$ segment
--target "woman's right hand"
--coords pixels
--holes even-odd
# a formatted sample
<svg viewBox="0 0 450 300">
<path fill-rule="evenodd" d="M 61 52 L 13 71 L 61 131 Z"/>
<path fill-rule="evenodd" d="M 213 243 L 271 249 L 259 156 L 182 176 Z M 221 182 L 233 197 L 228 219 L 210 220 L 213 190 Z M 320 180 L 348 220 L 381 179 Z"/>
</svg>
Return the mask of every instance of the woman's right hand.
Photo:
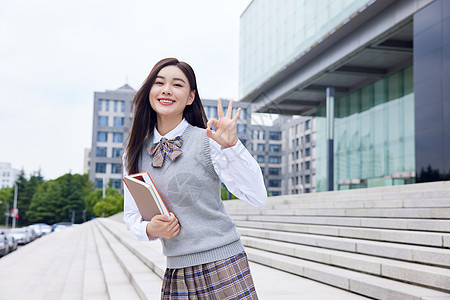
<svg viewBox="0 0 450 300">
<path fill-rule="evenodd" d="M 170 213 L 170 216 L 164 215 L 157 215 L 153 217 L 151 221 L 147 224 L 146 229 L 147 235 L 150 237 L 159 237 L 163 238 L 170 239 L 178 235 L 180 230 L 180 226 L 177 219 L 173 213 Z"/>
</svg>

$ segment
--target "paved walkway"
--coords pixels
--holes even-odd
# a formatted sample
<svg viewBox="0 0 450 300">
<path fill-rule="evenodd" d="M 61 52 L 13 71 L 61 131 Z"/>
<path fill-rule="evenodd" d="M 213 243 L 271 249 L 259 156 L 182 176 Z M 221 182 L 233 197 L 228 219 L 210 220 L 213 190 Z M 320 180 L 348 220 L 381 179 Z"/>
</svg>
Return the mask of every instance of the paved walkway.
<svg viewBox="0 0 450 300">
<path fill-rule="evenodd" d="M 104 219 L 98 219 L 84 224 L 45 236 L 0 259 L 0 299 L 141 299 L 159 299 L 159 291 L 161 283 L 161 270 L 155 273 L 147 266 L 149 262 L 143 263 L 142 259 L 137 258 L 141 250 L 130 249 L 132 244 L 140 248 L 150 257 L 160 261 L 162 256 L 160 249 L 159 242 L 148 243 L 136 242 L 121 245 L 104 226 L 112 227 L 128 240 L 127 232 L 123 223 Z M 369 299 L 333 287 L 255 263 L 250 263 L 255 283 L 260 299 L 272 300 L 281 299 L 329 299 L 336 300 Z M 124 260 L 119 259 L 121 251 L 129 251 Z M 135 270 L 133 274 L 127 274 L 127 270 Z M 132 254 L 135 250 L 136 256 Z"/>
</svg>

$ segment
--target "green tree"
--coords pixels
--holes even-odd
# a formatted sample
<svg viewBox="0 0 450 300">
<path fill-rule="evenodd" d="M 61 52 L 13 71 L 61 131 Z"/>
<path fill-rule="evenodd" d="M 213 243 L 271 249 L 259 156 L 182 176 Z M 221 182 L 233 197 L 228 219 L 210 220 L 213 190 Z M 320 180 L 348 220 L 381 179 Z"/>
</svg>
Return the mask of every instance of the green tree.
<svg viewBox="0 0 450 300">
<path fill-rule="evenodd" d="M 93 191 L 92 191 L 85 197 L 84 202 L 85 202 L 86 216 L 87 220 L 91 219 L 91 218 L 96 216 L 93 209 L 96 203 L 101 201 L 102 199 L 102 189 L 98 189 Z"/>
<path fill-rule="evenodd" d="M 83 221 L 83 212 L 85 209 L 85 199 L 93 189 L 93 185 L 89 180 L 87 174 L 81 175 L 68 173 L 56 179 L 42 183 L 33 195 L 32 200 L 26 215 L 27 219 L 31 222 L 44 222 L 50 224 L 62 221 L 71 221 L 72 213 L 75 215 L 75 223 L 79 223 Z"/>
<path fill-rule="evenodd" d="M 102 217 L 107 217 L 123 211 L 124 200 L 124 196 L 119 194 L 117 190 L 113 188 L 107 188 L 105 198 L 101 199 L 101 192 L 100 195 L 100 199 L 97 198 L 94 206 L 93 207 L 93 211 L 95 216 L 99 217 L 104 216 Z M 98 197 L 98 192 L 94 194 Z"/>
<path fill-rule="evenodd" d="M 27 216 L 27 212 L 31 203 L 32 198 L 34 194 L 39 186 L 43 181 L 43 177 L 41 176 L 40 171 L 38 171 L 31 175 L 30 180 L 26 179 L 24 170 L 22 169 L 18 176 L 18 179 L 16 180 L 16 184 L 18 188 L 17 203 L 17 207 L 19 211 L 19 217 L 18 221 L 22 225 L 27 225 L 31 223 Z"/>
<path fill-rule="evenodd" d="M 84 209 L 84 201 L 83 188 L 82 181 L 78 174 L 72 175 L 70 172 L 56 179 L 56 182 L 58 182 L 61 188 L 60 207 L 59 213 L 61 221 L 71 221 L 72 212 L 76 213 L 75 214 L 75 223 L 80 223 L 82 220 L 82 212 Z"/>
<path fill-rule="evenodd" d="M 6 223 L 4 219 L 8 217 L 4 214 L 7 212 L 7 208 L 9 208 L 8 213 L 9 213 L 11 208 L 13 207 L 14 191 L 14 187 L 5 187 L 0 189 L 0 217 L 1 215 L 0 220 L 2 220 L 0 224 L 2 225 Z M 8 223 L 10 223 L 10 220 L 8 220 Z"/>
<path fill-rule="evenodd" d="M 61 196 L 62 194 L 60 185 L 57 181 L 54 180 L 45 182 L 41 185 L 39 187 L 33 197 L 28 211 L 27 212 L 27 217 L 32 223 L 41 222 L 51 224 L 61 221 L 61 213 L 59 212 L 61 208 Z"/>
</svg>

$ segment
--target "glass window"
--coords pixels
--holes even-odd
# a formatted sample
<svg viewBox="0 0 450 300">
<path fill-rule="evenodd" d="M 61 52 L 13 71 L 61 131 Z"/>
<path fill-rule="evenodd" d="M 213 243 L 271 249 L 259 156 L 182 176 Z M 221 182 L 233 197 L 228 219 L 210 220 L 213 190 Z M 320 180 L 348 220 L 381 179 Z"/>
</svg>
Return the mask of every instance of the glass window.
<svg viewBox="0 0 450 300">
<path fill-rule="evenodd" d="M 99 131 L 97 134 L 97 141 L 100 142 L 107 142 L 107 132 L 103 132 Z"/>
<path fill-rule="evenodd" d="M 96 156 L 99 157 L 106 157 L 107 155 L 107 148 L 105 147 L 97 147 L 96 150 Z"/>
<path fill-rule="evenodd" d="M 96 173 L 106 173 L 106 163 L 96 163 L 96 167 L 95 169 Z"/>
<path fill-rule="evenodd" d="M 103 179 L 101 178 L 95 178 L 95 187 L 96 189 L 103 188 Z"/>
<path fill-rule="evenodd" d="M 124 112 L 125 110 L 125 101 L 120 101 L 121 103 L 121 112 Z"/>
<path fill-rule="evenodd" d="M 305 178 L 305 183 L 309 184 L 310 182 L 310 175 L 306 175 Z"/>
<path fill-rule="evenodd" d="M 306 161 L 308 162 L 305 162 L 305 168 L 306 170 L 310 170 L 310 161 Z"/>
<path fill-rule="evenodd" d="M 98 120 L 97 125 L 103 127 L 107 127 L 108 125 L 108 117 L 106 116 L 98 116 Z"/>
<path fill-rule="evenodd" d="M 305 142 L 308 143 L 310 142 L 310 134 L 306 134 L 308 135 L 305 135 Z"/>
<path fill-rule="evenodd" d="M 122 117 L 114 117 L 114 127 L 123 127 L 124 125 L 124 118 Z"/>
<path fill-rule="evenodd" d="M 269 134 L 269 139 L 272 140 L 281 140 L 281 132 L 277 131 L 270 131 Z"/>
<path fill-rule="evenodd" d="M 269 156 L 269 163 L 277 164 L 281 163 L 281 156 Z"/>
<path fill-rule="evenodd" d="M 111 173 L 115 174 L 119 174 L 122 173 L 122 169 L 121 171 L 122 165 L 119 163 L 112 163 L 111 166 Z"/>
<path fill-rule="evenodd" d="M 112 156 L 113 158 L 120 157 L 122 153 L 122 148 L 112 148 Z"/>
<path fill-rule="evenodd" d="M 123 133 L 119 133 L 115 132 L 114 134 L 113 132 L 113 142 L 118 143 L 122 143 L 123 141 Z"/>
<path fill-rule="evenodd" d="M 112 188 L 119 189 L 121 188 L 122 180 L 120 179 L 111 179 L 111 184 Z"/>
<path fill-rule="evenodd" d="M 279 191 L 270 191 L 269 194 L 271 196 L 277 196 L 281 195 L 281 192 Z"/>
<path fill-rule="evenodd" d="M 281 171 L 281 168 L 269 168 L 269 175 L 280 175 Z"/>
<path fill-rule="evenodd" d="M 281 150 L 281 145 L 280 145 L 273 144 L 269 145 L 269 152 L 280 152 Z"/>
<path fill-rule="evenodd" d="M 259 152 L 263 152 L 265 149 L 265 145 L 263 144 L 258 144 L 257 147 L 257 151 Z"/>
<path fill-rule="evenodd" d="M 277 179 L 269 179 L 269 187 L 281 187 L 281 180 Z"/>
<path fill-rule="evenodd" d="M 264 163 L 265 161 L 265 157 L 261 155 L 258 155 L 257 158 L 257 162 L 260 163 Z"/>
<path fill-rule="evenodd" d="M 114 112 L 117 112 L 118 105 L 118 101 L 116 100 L 114 100 Z"/>
<path fill-rule="evenodd" d="M 105 110 L 108 111 L 109 111 L 109 106 L 110 100 L 106 100 L 105 103 Z"/>
<path fill-rule="evenodd" d="M 102 110 L 103 103 L 103 99 L 99 99 L 98 102 L 98 106 L 97 110 L 100 111 Z"/>
<path fill-rule="evenodd" d="M 305 156 L 308 157 L 311 155 L 310 150 L 311 152 L 310 148 L 306 148 L 305 151 Z"/>
<path fill-rule="evenodd" d="M 245 134 L 246 132 L 246 125 L 244 124 L 237 124 L 237 133 L 240 134 Z"/>
<path fill-rule="evenodd" d="M 247 116 L 247 109 L 245 108 L 243 108 L 241 112 L 242 112 L 241 117 L 243 120 L 246 120 Z"/>
<path fill-rule="evenodd" d="M 311 129 L 311 120 L 306 120 L 305 123 L 305 130 L 307 130 Z"/>
</svg>

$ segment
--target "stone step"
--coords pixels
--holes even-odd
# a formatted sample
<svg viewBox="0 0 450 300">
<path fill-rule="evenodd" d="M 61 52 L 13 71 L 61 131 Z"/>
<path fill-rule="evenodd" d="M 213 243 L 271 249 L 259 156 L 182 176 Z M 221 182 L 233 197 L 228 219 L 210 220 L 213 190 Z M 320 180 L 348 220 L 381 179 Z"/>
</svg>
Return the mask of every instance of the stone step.
<svg viewBox="0 0 450 300">
<path fill-rule="evenodd" d="M 340 203 L 344 202 L 366 203 L 366 205 L 377 207 L 385 205 L 386 200 L 388 205 L 396 205 L 399 203 L 404 203 L 404 207 L 427 207 L 444 206 L 448 207 L 448 200 L 450 197 L 450 181 L 446 182 L 441 182 L 437 185 L 445 184 L 445 188 L 426 186 L 427 184 L 404 185 L 402 188 L 394 187 L 383 187 L 383 189 L 375 188 L 315 193 L 277 196 L 275 197 L 269 197 L 267 205 L 289 205 L 326 203 L 330 203 L 335 206 L 330 207 L 342 207 Z M 224 202 L 226 207 L 245 207 L 246 204 L 238 200 L 229 200 Z M 356 206 L 359 207 L 367 207 L 365 206 Z"/>
<path fill-rule="evenodd" d="M 371 275 L 322 264 L 293 257 L 282 255 L 248 247 L 247 252 L 250 261 L 256 262 L 274 268 L 279 269 L 308 278 L 355 293 L 360 294 L 377 299 L 412 299 L 416 300 L 431 299 L 447 299 L 450 294 L 439 291 L 406 283 L 396 281 Z"/>
<path fill-rule="evenodd" d="M 336 288 L 313 281 L 276 269 L 263 265 L 252 262 L 250 262 L 253 277 L 258 294 L 260 300 L 295 299 L 300 293 L 306 297 L 311 296 L 307 299 L 328 300 L 331 296 L 333 300 L 353 300 L 368 299 L 368 298 L 341 290 Z M 159 241 L 149 242 L 150 243 L 137 241 L 127 230 L 122 222 L 113 221 L 109 218 L 107 219 L 100 219 L 100 223 L 115 236 L 139 258 L 146 261 L 145 264 L 153 267 L 160 271 L 162 277 L 165 267 L 165 257 L 162 253 L 162 249 Z M 292 286 L 296 289 L 288 288 L 279 282 Z"/>
<path fill-rule="evenodd" d="M 330 208 L 324 209 L 302 208 L 303 209 L 285 207 L 274 209 L 263 208 L 257 209 L 249 207 L 247 208 L 241 208 L 229 209 L 228 213 L 234 216 L 237 215 L 262 215 L 285 216 L 321 216 L 344 217 L 367 217 L 390 218 L 398 218 L 431 219 L 450 219 L 450 207 L 428 208 L 344 208 Z"/>
<path fill-rule="evenodd" d="M 390 229 L 401 230 L 430 231 L 435 232 L 450 233 L 450 220 L 411 219 L 397 218 L 399 219 L 381 218 L 347 217 L 335 217 L 313 216 L 283 216 L 261 215 L 246 215 L 238 216 L 234 215 L 233 219 L 238 220 L 242 220 L 266 222 L 295 223 L 293 224 L 307 224 L 354 227 Z"/>
<path fill-rule="evenodd" d="M 126 273 L 122 268 L 119 262 L 116 258 L 113 252 L 102 235 L 98 226 L 93 226 L 94 238 L 96 245 L 104 278 L 109 299 L 113 300 L 118 299 L 118 300 L 125 299 L 139 299 L 139 295 L 130 281 Z M 91 223 L 95 224 L 98 222 L 94 219 Z"/>
<path fill-rule="evenodd" d="M 296 244 L 323 248 L 343 251 L 387 258 L 417 263 L 446 267 L 450 268 L 450 249 L 443 249 L 437 248 L 394 243 L 369 241 L 356 239 L 308 234 L 275 231 L 247 228 L 237 228 L 241 235 L 245 237 L 250 237 L 276 241 L 282 241 Z"/>
<path fill-rule="evenodd" d="M 84 275 L 83 294 L 82 299 L 103 300 L 107 300 L 108 298 L 107 288 L 105 282 L 104 276 L 102 270 L 100 259 L 98 255 L 98 250 L 94 238 L 94 234 L 93 230 L 94 222 L 87 222 L 90 226 L 86 236 L 86 256 L 84 264 Z"/>
<path fill-rule="evenodd" d="M 65 280 L 64 288 L 61 294 L 61 299 L 79 299 L 83 297 L 83 293 L 84 279 L 83 275 L 85 271 L 86 249 L 87 243 L 87 239 L 89 228 L 91 224 L 86 223 L 79 225 L 73 229 L 79 232 L 76 234 L 80 236 L 80 241 L 77 246 L 75 254 L 73 258 L 70 262 L 70 268 L 66 277 Z"/>
<path fill-rule="evenodd" d="M 271 230 L 287 232 L 302 233 L 360 239 L 366 240 L 381 241 L 418 245 L 438 247 L 445 247 L 450 248 L 450 234 L 448 233 L 412 231 L 406 230 L 380 229 L 347 227 L 309 224 L 308 225 L 302 224 L 267 222 L 252 221 L 234 220 L 237 227 L 244 228 L 250 228 Z"/>
<path fill-rule="evenodd" d="M 103 226 L 99 224 L 98 226 L 102 234 L 117 260 L 129 279 L 141 299 L 157 299 L 160 297 L 161 279 L 154 273 L 132 252 L 117 239 Z"/>
<path fill-rule="evenodd" d="M 159 241 L 149 242 L 141 242 L 134 238 L 126 228 L 124 223 L 120 223 L 109 219 L 99 219 L 100 224 L 107 230 L 129 250 L 137 257 L 151 270 L 161 279 L 160 283 L 161 285 L 166 267 L 166 258 L 162 253 L 161 244 Z"/>
<path fill-rule="evenodd" d="M 356 253 L 351 253 L 329 249 L 325 249 L 309 246 L 292 244 L 292 243 L 267 240 L 249 237 L 241 237 L 245 246 L 307 260 L 364 273 L 392 279 L 394 280 L 423 285 L 436 289 L 450 291 L 450 272 L 448 268 L 443 268 L 418 264 L 409 262 L 404 262 L 396 260 L 377 257 Z"/>
</svg>

